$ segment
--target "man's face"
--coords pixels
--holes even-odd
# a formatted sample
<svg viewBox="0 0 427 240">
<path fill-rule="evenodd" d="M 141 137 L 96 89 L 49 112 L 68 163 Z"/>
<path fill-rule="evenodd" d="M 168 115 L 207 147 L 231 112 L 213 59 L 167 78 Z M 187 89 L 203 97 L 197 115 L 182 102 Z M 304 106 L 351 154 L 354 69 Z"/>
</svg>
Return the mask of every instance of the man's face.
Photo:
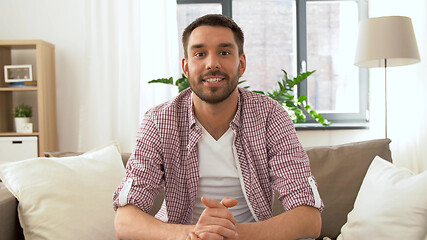
<svg viewBox="0 0 427 240">
<path fill-rule="evenodd" d="M 234 90 L 236 89 L 239 77 L 244 73 L 246 66 L 246 59 L 244 54 L 239 56 L 237 43 L 235 41 L 233 33 L 230 28 L 207 26 L 200 26 L 193 30 L 189 37 L 187 49 L 187 58 L 182 59 L 182 66 L 184 73 L 189 80 L 190 86 L 196 96 L 205 102 L 213 104 L 221 102 L 229 97 Z"/>
</svg>

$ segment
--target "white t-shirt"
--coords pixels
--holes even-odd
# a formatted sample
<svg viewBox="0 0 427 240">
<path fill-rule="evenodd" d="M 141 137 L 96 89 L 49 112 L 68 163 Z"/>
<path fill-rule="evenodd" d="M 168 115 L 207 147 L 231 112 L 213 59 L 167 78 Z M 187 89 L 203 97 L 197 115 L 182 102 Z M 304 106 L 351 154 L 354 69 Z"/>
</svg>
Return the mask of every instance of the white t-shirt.
<svg viewBox="0 0 427 240">
<path fill-rule="evenodd" d="M 255 221 L 246 200 L 245 195 L 242 190 L 242 180 L 238 171 L 238 166 L 236 166 L 237 157 L 235 153 L 234 144 L 235 133 L 229 128 L 220 139 L 216 140 L 198 123 L 202 130 L 202 136 L 197 144 L 199 165 L 199 173 L 200 177 L 196 202 L 193 214 L 193 221 L 195 224 L 206 207 L 200 200 L 202 196 L 206 198 L 212 198 L 220 201 L 225 197 L 229 197 L 238 200 L 238 205 L 229 209 L 238 223 Z"/>
</svg>

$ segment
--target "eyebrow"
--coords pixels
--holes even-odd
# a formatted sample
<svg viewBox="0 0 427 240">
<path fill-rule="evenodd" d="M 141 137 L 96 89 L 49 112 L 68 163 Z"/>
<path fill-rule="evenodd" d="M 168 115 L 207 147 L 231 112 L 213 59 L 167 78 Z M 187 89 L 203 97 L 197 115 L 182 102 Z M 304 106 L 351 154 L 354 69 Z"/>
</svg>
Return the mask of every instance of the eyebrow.
<svg viewBox="0 0 427 240">
<path fill-rule="evenodd" d="M 190 45 L 190 49 L 199 49 L 204 47 L 206 45 L 204 44 L 195 44 L 191 46 Z"/>
<path fill-rule="evenodd" d="M 221 43 L 220 42 L 219 47 L 224 47 L 233 48 L 234 50 L 235 46 L 235 45 L 231 43 Z"/>
<path fill-rule="evenodd" d="M 235 49 L 236 48 L 234 44 L 232 43 L 224 42 L 226 43 L 221 43 L 217 46 L 220 47 L 226 47 Z M 205 44 L 195 44 L 191 46 L 190 45 L 190 49 L 199 49 L 205 47 Z"/>
</svg>

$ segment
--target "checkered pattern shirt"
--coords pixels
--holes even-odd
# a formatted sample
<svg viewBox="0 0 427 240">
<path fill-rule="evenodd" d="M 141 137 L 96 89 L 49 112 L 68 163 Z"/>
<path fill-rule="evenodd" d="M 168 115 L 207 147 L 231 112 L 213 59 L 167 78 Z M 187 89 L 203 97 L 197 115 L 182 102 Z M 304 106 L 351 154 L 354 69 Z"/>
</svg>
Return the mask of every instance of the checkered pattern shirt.
<svg viewBox="0 0 427 240">
<path fill-rule="evenodd" d="M 161 209 L 156 216 L 160 220 L 171 223 L 192 224 L 192 212 L 195 204 L 199 180 L 197 143 L 203 132 L 196 123 L 193 111 L 192 92 L 189 88 L 174 99 L 150 110 L 146 113 L 138 133 L 136 147 L 127 164 L 126 176 L 116 190 L 113 197 L 113 204 L 115 211 L 120 205 L 133 204 L 148 214 L 156 197 L 163 188 L 165 192 L 165 200 Z M 307 179 L 312 177 L 307 156 L 297 137 L 293 123 L 284 108 L 271 98 L 239 88 L 238 108 L 234 118 L 230 124 L 230 128 L 235 132 L 235 144 L 247 198 L 258 220 L 264 220 L 272 217 L 272 210 L 274 190 L 278 191 L 280 200 L 285 210 L 289 210 L 302 205 L 315 206 L 315 197 Z M 124 202 L 118 200 L 124 186 L 131 178 L 131 185 L 125 195 Z M 323 204 L 318 208 L 323 209 Z"/>
</svg>

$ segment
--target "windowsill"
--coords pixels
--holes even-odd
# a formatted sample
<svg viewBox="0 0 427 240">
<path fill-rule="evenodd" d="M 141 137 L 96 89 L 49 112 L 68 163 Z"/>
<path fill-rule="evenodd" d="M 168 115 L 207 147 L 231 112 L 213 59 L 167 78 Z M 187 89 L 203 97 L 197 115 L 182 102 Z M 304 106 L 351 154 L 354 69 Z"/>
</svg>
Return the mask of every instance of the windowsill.
<svg viewBox="0 0 427 240">
<path fill-rule="evenodd" d="M 296 123 L 294 124 L 295 128 L 297 131 L 302 130 L 342 130 L 363 129 L 368 129 L 369 127 L 369 123 L 367 122 L 349 122 L 345 123 L 333 123 L 329 126 L 324 126 L 319 123 Z"/>
</svg>

